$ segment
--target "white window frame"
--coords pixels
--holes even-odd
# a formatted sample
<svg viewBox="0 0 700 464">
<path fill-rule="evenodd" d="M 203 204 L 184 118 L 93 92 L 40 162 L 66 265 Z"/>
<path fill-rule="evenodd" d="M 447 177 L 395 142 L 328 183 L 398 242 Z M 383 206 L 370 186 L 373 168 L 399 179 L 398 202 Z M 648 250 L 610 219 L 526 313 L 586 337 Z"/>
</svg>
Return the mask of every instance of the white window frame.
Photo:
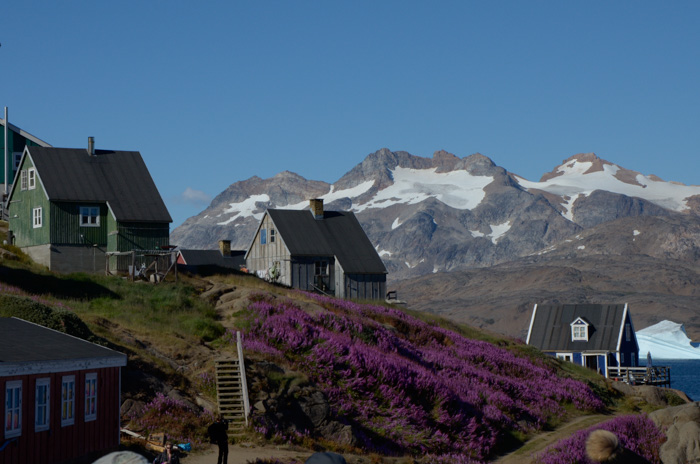
<svg viewBox="0 0 700 464">
<path fill-rule="evenodd" d="M 271 243 L 275 243 L 276 239 L 276 232 L 274 228 L 272 228 L 270 229 L 269 242 Z"/>
<path fill-rule="evenodd" d="M 38 208 L 33 208 L 33 217 L 32 215 L 33 219 L 32 218 L 33 224 L 33 228 L 41 228 L 43 224 L 43 212 L 42 207 L 36 207 Z"/>
<path fill-rule="evenodd" d="M 20 189 L 23 191 L 28 189 L 28 184 L 27 171 L 28 170 L 24 169 L 20 171 Z"/>
<path fill-rule="evenodd" d="M 27 170 L 28 178 L 28 190 L 32 190 L 36 188 L 36 169 L 34 168 L 30 168 Z"/>
<path fill-rule="evenodd" d="M 564 361 L 573 362 L 573 355 L 570 353 L 557 353 L 556 356 L 559 359 Z"/>
<path fill-rule="evenodd" d="M 14 381 L 8 381 L 5 385 L 5 404 L 4 427 L 4 435 L 5 439 L 21 436 L 22 428 L 22 380 L 16 380 Z"/>
<path fill-rule="evenodd" d="M 35 431 L 38 432 L 48 430 L 50 427 L 50 399 L 51 395 L 50 382 L 50 378 L 42 378 L 36 380 L 35 391 Z M 43 418 L 43 422 L 41 421 L 40 412 L 44 411 Z M 41 395 L 41 390 L 45 388 L 45 396 Z"/>
<path fill-rule="evenodd" d="M 80 207 L 80 211 L 79 222 L 80 227 L 100 227 L 100 206 L 91 206 L 87 207 L 83 206 L 85 207 Z M 95 222 L 91 222 L 94 217 Z M 87 219 L 87 222 L 84 220 Z"/>
<path fill-rule="evenodd" d="M 76 394 L 75 387 L 76 387 L 74 374 L 69 376 L 63 376 L 61 386 L 61 426 L 63 427 L 73 425 L 75 421 L 75 400 Z"/>
<path fill-rule="evenodd" d="M 571 328 L 572 341 L 589 341 L 589 324 L 581 318 L 579 317 L 570 324 Z"/>
<path fill-rule="evenodd" d="M 97 394 L 98 390 L 97 373 L 87 373 L 85 377 L 85 422 L 93 421 L 97 419 Z"/>
</svg>

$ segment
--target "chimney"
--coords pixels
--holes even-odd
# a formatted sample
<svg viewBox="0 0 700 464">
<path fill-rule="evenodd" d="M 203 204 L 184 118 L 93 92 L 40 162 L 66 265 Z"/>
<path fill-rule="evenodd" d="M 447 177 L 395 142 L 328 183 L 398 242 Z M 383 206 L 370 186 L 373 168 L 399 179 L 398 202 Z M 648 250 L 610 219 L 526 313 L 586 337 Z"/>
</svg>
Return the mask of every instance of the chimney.
<svg viewBox="0 0 700 464">
<path fill-rule="evenodd" d="M 323 219 L 324 215 L 323 203 L 323 199 L 310 199 L 310 210 L 314 217 L 314 219 L 321 220 Z"/>
<path fill-rule="evenodd" d="M 94 137 L 88 137 L 88 146 L 87 151 L 89 156 L 94 156 L 95 154 L 95 142 Z"/>
<path fill-rule="evenodd" d="M 219 247 L 220 251 L 223 256 L 230 256 L 231 254 L 231 241 L 229 240 L 220 240 L 219 243 Z"/>
</svg>

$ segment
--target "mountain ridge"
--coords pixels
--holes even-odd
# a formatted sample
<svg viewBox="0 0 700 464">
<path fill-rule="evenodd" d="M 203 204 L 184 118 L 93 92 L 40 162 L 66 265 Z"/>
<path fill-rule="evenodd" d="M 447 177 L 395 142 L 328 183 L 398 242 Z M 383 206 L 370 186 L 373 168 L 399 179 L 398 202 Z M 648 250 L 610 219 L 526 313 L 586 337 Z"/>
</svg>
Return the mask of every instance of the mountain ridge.
<svg viewBox="0 0 700 464">
<path fill-rule="evenodd" d="M 209 207 L 173 231 L 170 242 L 188 248 L 215 248 L 219 239 L 230 239 L 234 249 L 246 249 L 266 208 L 305 209 L 310 198 L 323 198 L 327 210 L 348 210 L 354 212 L 388 268 L 388 283 L 402 289 L 400 283 L 441 273 L 464 272 L 512 263 L 517 267 L 539 255 L 570 262 L 603 257 L 617 267 L 617 260 L 637 256 L 658 260 L 657 267 L 672 261 L 695 267 L 700 255 L 700 187 L 665 181 L 654 175 L 645 175 L 605 160 L 592 153 L 580 153 L 565 159 L 537 182 L 528 181 L 478 153 L 461 158 L 444 150 L 437 150 L 430 159 L 384 148 L 369 155 L 334 183 L 308 180 L 288 170 L 266 180 L 255 177 L 234 183 L 214 199 Z M 697 310 L 689 307 L 684 321 L 692 333 Z M 409 290 L 408 294 L 418 307 L 429 307 L 429 301 Z M 643 324 L 654 322 L 652 314 L 641 314 Z M 521 329 L 513 327 L 501 331 L 516 336 Z M 522 272 L 532 272 L 534 264 L 528 264 Z M 634 266 L 647 261 L 628 259 Z M 467 290 L 451 287 L 450 292 L 460 293 Z M 499 286 L 497 279 L 489 285 Z M 483 308 L 484 314 L 493 309 Z"/>
</svg>

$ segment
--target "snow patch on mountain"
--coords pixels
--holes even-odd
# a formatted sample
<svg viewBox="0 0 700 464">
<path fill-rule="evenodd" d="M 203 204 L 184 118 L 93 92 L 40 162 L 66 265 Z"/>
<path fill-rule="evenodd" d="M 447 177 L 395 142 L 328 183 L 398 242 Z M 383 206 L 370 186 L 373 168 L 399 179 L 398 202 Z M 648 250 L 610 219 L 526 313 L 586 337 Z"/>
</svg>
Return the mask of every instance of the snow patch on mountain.
<svg viewBox="0 0 700 464">
<path fill-rule="evenodd" d="M 435 198 L 450 207 L 462 210 L 474 209 L 484 198 L 486 194 L 484 188 L 493 181 L 493 177 L 487 176 L 475 176 L 463 170 L 437 173 L 437 168 L 427 169 L 415 169 L 396 167 L 391 173 L 393 180 L 393 184 L 382 190 L 378 191 L 372 199 L 366 203 L 359 205 L 353 205 L 353 209 L 358 212 L 372 208 L 384 208 L 396 204 L 417 204 L 430 198 Z"/>
<path fill-rule="evenodd" d="M 398 217 L 392 222 L 391 229 L 394 230 L 399 227 L 402 223 L 400 221 Z"/>
<path fill-rule="evenodd" d="M 491 225 L 492 232 L 489 236 L 492 242 L 495 244 L 497 243 L 499 239 L 509 231 L 511 227 L 510 220 L 503 223 L 496 225 Z"/>
<path fill-rule="evenodd" d="M 226 225 L 234 221 L 239 218 L 243 218 L 253 216 L 257 221 L 261 220 L 264 214 L 262 212 L 258 213 L 255 213 L 257 202 L 270 202 L 270 197 L 266 194 L 260 194 L 258 195 L 253 195 L 242 202 L 238 203 L 230 203 L 228 208 L 223 211 L 222 215 L 236 213 L 225 221 L 217 223 L 217 225 Z"/>
<path fill-rule="evenodd" d="M 652 358 L 671 359 L 700 359 L 700 346 L 696 343 L 692 343 L 687 334 L 684 325 L 670 321 L 664 319 L 664 321 L 636 332 L 639 349 L 640 358 L 643 360 L 647 352 L 651 353 Z"/>
<path fill-rule="evenodd" d="M 681 212 L 688 209 L 687 199 L 695 195 L 700 195 L 700 186 L 688 186 L 676 183 L 662 181 L 655 178 L 637 174 L 633 182 L 624 182 L 615 176 L 621 168 L 612 164 L 603 164 L 602 169 L 590 172 L 593 162 L 575 160 L 557 168 L 557 176 L 538 182 L 532 182 L 518 176 L 513 176 L 524 189 L 537 189 L 570 199 L 562 204 L 565 210 L 563 216 L 569 219 L 573 219 L 571 211 L 573 204 L 579 195 L 587 196 L 595 190 L 603 190 L 632 197 L 642 198 L 668 209 Z"/>
</svg>

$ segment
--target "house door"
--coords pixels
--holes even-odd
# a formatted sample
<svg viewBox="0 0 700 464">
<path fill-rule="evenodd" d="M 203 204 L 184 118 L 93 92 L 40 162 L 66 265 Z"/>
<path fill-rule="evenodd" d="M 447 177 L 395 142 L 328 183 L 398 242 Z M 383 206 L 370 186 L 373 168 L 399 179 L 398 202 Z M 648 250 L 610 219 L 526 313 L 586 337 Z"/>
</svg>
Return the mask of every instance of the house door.
<svg viewBox="0 0 700 464">
<path fill-rule="evenodd" d="M 596 355 L 587 355 L 589 356 L 584 355 L 584 358 L 585 366 L 593 370 L 598 371 L 598 356 Z"/>
</svg>

